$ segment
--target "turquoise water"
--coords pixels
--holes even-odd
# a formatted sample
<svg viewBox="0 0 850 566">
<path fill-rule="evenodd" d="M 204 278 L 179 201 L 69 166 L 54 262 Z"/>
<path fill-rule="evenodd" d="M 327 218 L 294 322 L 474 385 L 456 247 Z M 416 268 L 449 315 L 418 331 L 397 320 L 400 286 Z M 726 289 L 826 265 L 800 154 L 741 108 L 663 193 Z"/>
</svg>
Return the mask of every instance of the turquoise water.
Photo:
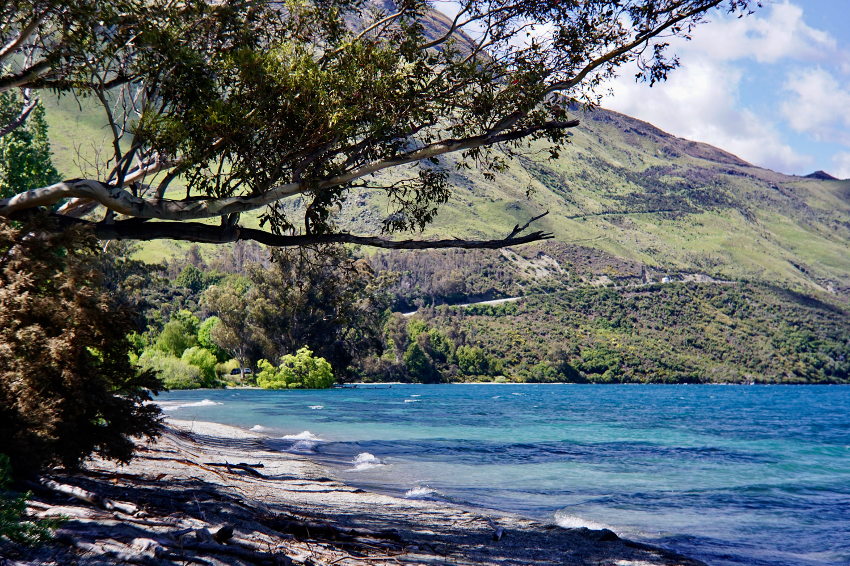
<svg viewBox="0 0 850 566">
<path fill-rule="evenodd" d="M 394 385 L 318 391 L 265 391 L 243 390 L 175 392 L 159 396 L 166 412 L 176 418 L 210 421 L 250 428 L 260 426 L 275 449 L 301 453 L 336 469 L 340 477 L 351 485 L 401 496 L 448 501 L 519 513 L 572 526 L 608 527 L 623 536 L 664 546 L 716 565 L 845 565 L 850 563 L 850 386 L 661 386 L 523 385 L 490 384 L 482 385 Z"/>
</svg>

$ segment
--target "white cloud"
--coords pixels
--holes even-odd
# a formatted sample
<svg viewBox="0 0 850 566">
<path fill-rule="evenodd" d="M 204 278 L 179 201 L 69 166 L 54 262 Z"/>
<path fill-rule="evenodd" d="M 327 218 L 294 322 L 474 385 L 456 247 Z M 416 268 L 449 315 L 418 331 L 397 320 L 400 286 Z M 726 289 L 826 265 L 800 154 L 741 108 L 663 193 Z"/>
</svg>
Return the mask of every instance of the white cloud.
<svg viewBox="0 0 850 566">
<path fill-rule="evenodd" d="M 850 179 L 850 152 L 841 152 L 834 155 L 832 159 L 835 167 L 832 173 L 832 175 L 840 179 Z"/>
<path fill-rule="evenodd" d="M 703 27 L 709 33 L 701 33 L 699 27 L 690 44 L 689 51 L 695 51 L 710 55 L 712 59 L 730 61 L 750 57 L 760 63 L 775 63 L 783 59 L 790 59 L 802 61 L 818 61 L 842 59 L 850 62 L 848 54 L 839 52 L 836 40 L 826 32 L 809 27 L 803 20 L 803 9 L 787 2 L 780 4 L 771 4 L 769 9 L 744 18 L 715 17 L 713 22 Z"/>
<path fill-rule="evenodd" d="M 711 17 L 713 21 L 695 29 L 692 42 L 673 40 L 670 49 L 681 55 L 682 67 L 670 74 L 668 81 L 650 89 L 644 84 L 635 84 L 633 68 L 623 69 L 622 75 L 610 83 L 614 96 L 603 99 L 603 106 L 647 121 L 675 135 L 715 145 L 757 165 L 785 172 L 807 172 L 815 161 L 814 157 L 794 148 L 792 140 L 784 139 L 780 123 L 784 118 L 792 129 L 836 142 L 842 136 L 850 139 L 850 95 L 830 74 L 819 67 L 850 68 L 850 53 L 841 49 L 829 33 L 810 27 L 803 21 L 803 9 L 787 2 L 771 5 L 749 17 L 729 18 L 716 11 Z M 788 72 L 785 91 L 771 92 L 759 84 L 761 68 L 771 65 L 782 65 Z M 740 84 L 745 77 L 748 81 L 748 94 L 762 90 L 764 94 L 748 106 L 740 100 Z"/>
<path fill-rule="evenodd" d="M 842 87 L 832 74 L 825 70 L 817 68 L 804 70 L 797 74 L 790 76 L 786 82 L 785 89 L 793 94 L 791 98 L 784 101 L 781 107 L 784 116 L 795 131 L 809 134 L 817 141 L 833 141 L 850 146 L 850 89 Z"/>
<path fill-rule="evenodd" d="M 645 120 L 666 131 L 683 138 L 705 142 L 723 149 L 757 165 L 783 171 L 799 171 L 813 162 L 811 157 L 799 154 L 783 141 L 775 125 L 738 106 L 737 91 L 742 72 L 727 64 L 719 63 L 704 58 L 698 61 L 691 60 L 689 64 L 671 75 L 667 82 L 649 89 L 643 84 L 621 79 L 612 84 L 614 95 L 603 103 L 605 107 Z"/>
</svg>

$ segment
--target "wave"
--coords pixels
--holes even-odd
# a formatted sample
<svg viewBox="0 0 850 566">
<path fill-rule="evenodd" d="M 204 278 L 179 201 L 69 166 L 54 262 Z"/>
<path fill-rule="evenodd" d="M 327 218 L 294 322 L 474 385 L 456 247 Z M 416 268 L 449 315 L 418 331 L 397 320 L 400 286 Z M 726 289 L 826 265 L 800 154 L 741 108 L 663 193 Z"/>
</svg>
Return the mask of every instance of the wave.
<svg viewBox="0 0 850 566">
<path fill-rule="evenodd" d="M 324 406 L 322 405 L 313 405 L 308 407 L 311 409 L 316 410 L 320 410 L 324 408 Z"/>
<path fill-rule="evenodd" d="M 438 493 L 436 490 L 426 487 L 415 487 L 415 488 L 408 490 L 404 495 L 405 498 L 415 499 L 420 498 L 427 498 Z"/>
<path fill-rule="evenodd" d="M 417 399 L 405 399 L 404 402 L 407 403 L 411 403 L 418 402 L 421 400 Z"/>
<path fill-rule="evenodd" d="M 304 453 L 312 453 L 317 445 L 325 440 L 308 431 L 303 431 L 303 432 L 296 434 L 285 435 L 280 439 L 285 440 L 296 441 L 289 447 L 288 451 Z"/>
<path fill-rule="evenodd" d="M 306 430 L 300 433 L 292 435 L 285 435 L 280 439 L 289 440 L 308 440 L 321 442 L 325 440 L 307 431 Z"/>
<path fill-rule="evenodd" d="M 355 466 L 349 471 L 361 471 L 385 465 L 380 459 L 369 453 L 364 452 L 357 455 L 351 462 Z"/>
<path fill-rule="evenodd" d="M 224 404 L 220 402 L 215 402 L 208 399 L 204 399 L 204 400 L 196 402 L 177 404 L 176 405 L 169 403 L 165 402 L 160 404 L 161 409 L 164 411 L 177 410 L 185 408 L 201 407 L 220 405 Z"/>
<path fill-rule="evenodd" d="M 513 394 L 511 395 L 520 396 L 524 396 L 524 393 L 520 393 L 514 392 L 510 394 Z"/>
<path fill-rule="evenodd" d="M 556 524 L 561 527 L 571 529 L 584 527 L 589 529 L 596 530 L 606 529 L 613 530 L 609 525 L 589 520 L 561 511 L 557 511 L 554 516 Z"/>
<path fill-rule="evenodd" d="M 306 440 L 296 441 L 290 448 L 290 451 L 295 452 L 308 453 L 312 453 L 317 445 L 318 445 L 318 441 Z"/>
<path fill-rule="evenodd" d="M 412 394 L 409 396 L 414 397 L 419 397 L 422 395 L 416 394 Z"/>
<path fill-rule="evenodd" d="M 249 430 L 257 432 L 260 432 L 267 429 L 264 427 L 258 424 L 250 428 Z"/>
</svg>

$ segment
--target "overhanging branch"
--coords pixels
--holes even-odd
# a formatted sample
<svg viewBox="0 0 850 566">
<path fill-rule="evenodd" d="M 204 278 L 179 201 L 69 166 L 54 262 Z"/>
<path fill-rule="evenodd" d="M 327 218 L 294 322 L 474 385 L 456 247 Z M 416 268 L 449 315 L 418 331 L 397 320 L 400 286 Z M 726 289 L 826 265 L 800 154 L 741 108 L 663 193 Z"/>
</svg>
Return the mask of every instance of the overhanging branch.
<svg viewBox="0 0 850 566">
<path fill-rule="evenodd" d="M 485 240 L 444 239 L 440 240 L 392 240 L 371 236 L 358 236 L 349 233 L 287 236 L 274 234 L 260 230 L 229 225 L 221 226 L 182 222 L 146 222 L 134 219 L 107 224 L 90 222 L 60 215 L 52 215 L 62 228 L 74 225 L 91 226 L 96 237 L 102 240 L 125 240 L 146 241 L 160 239 L 178 240 L 202 243 L 222 244 L 240 241 L 254 241 L 272 247 L 295 247 L 322 244 L 347 243 L 389 249 L 432 249 L 441 248 L 496 249 L 550 239 L 554 236 L 541 230 L 523 236 L 516 236 L 514 231 L 505 239 Z"/>
</svg>

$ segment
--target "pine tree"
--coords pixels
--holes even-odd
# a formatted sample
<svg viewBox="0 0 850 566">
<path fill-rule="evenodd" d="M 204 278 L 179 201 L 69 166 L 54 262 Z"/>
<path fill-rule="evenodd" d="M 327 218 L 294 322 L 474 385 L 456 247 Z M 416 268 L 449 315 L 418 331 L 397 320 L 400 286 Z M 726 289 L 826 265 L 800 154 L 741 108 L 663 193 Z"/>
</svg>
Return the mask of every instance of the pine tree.
<svg viewBox="0 0 850 566">
<path fill-rule="evenodd" d="M 0 198 L 7 198 L 26 190 L 50 185 L 62 180 L 52 163 L 47 124 L 43 105 L 39 102 L 30 115 L 25 125 L 19 127 L 0 139 Z M 0 121 L 6 123 L 20 112 L 23 103 L 16 94 L 7 92 L 0 94 Z"/>
</svg>

